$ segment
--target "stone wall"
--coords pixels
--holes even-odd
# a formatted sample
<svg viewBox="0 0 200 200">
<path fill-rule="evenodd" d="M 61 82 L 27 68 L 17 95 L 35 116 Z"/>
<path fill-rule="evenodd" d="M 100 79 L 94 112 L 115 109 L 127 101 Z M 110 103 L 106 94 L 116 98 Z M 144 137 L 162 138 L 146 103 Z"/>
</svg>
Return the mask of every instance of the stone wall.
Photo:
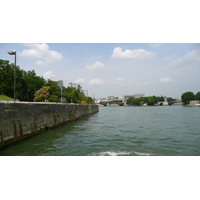
<svg viewBox="0 0 200 200">
<path fill-rule="evenodd" d="M 0 149 L 8 145 L 14 143 L 27 137 L 33 135 L 37 134 L 41 132 L 60 125 L 70 121 L 72 121 L 86 115 L 94 113 L 99 111 L 98 105 L 89 105 L 67 104 L 58 104 L 42 103 L 44 104 L 38 103 L 0 103 Z"/>
</svg>

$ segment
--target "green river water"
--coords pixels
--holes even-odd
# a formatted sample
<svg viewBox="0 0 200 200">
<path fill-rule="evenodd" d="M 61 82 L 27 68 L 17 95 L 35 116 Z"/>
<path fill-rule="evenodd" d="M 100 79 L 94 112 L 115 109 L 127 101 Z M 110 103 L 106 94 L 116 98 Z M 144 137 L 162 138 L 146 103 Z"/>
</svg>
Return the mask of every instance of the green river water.
<svg viewBox="0 0 200 200">
<path fill-rule="evenodd" d="M 200 107 L 169 106 L 127 107 L 121 107 L 99 107 L 99 112 L 82 118 L 78 120 L 71 122 L 51 130 L 46 131 L 38 135 L 31 137 L 16 144 L 9 146 L 4 149 L 0 150 L 0 156 L 86 156 L 200 156 Z"/>
</svg>

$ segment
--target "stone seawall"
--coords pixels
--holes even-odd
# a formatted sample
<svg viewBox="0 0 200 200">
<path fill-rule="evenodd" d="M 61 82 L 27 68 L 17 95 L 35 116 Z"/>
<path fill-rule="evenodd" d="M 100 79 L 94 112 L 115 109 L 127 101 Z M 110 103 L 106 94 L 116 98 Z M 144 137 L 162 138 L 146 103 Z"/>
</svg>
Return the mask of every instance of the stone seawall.
<svg viewBox="0 0 200 200">
<path fill-rule="evenodd" d="M 57 104 L 43 103 L 45 104 L 37 103 L 0 103 L 0 149 L 8 145 L 16 142 L 28 137 L 49 129 L 79 118 L 99 111 L 98 105 L 89 105 L 67 104 Z"/>
</svg>

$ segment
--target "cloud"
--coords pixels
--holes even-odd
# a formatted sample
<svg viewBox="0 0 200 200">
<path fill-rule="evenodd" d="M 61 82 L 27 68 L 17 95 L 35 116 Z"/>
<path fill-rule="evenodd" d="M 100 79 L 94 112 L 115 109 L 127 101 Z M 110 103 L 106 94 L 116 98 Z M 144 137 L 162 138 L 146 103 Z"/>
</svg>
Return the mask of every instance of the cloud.
<svg viewBox="0 0 200 200">
<path fill-rule="evenodd" d="M 86 82 L 85 79 L 81 78 L 80 78 L 76 80 L 75 79 L 74 83 L 81 84 Z"/>
<path fill-rule="evenodd" d="M 92 65 L 87 65 L 85 68 L 88 70 L 98 70 L 106 67 L 105 66 L 105 65 L 99 61 L 96 62 Z"/>
<path fill-rule="evenodd" d="M 143 49 L 138 49 L 130 50 L 128 49 L 124 51 L 121 50 L 123 49 L 119 47 L 115 47 L 117 48 L 114 48 L 113 53 L 111 56 L 112 59 L 125 59 L 130 60 L 134 62 L 148 60 L 156 57 L 156 53 L 152 52 L 149 52 Z"/>
<path fill-rule="evenodd" d="M 147 82 L 143 82 L 142 86 L 143 85 L 148 85 L 148 83 Z"/>
<path fill-rule="evenodd" d="M 162 46 L 162 43 L 150 43 L 149 45 L 153 48 L 159 47 Z"/>
<path fill-rule="evenodd" d="M 180 58 L 179 58 L 174 61 L 170 63 L 170 67 L 180 67 L 189 66 L 187 67 L 194 66 L 200 66 L 200 48 L 198 49 L 197 49 L 191 52 L 189 52 L 184 56 Z"/>
<path fill-rule="evenodd" d="M 55 77 L 55 75 L 51 72 L 53 71 L 48 71 L 44 73 L 43 76 L 45 79 L 49 79 L 53 77 Z"/>
<path fill-rule="evenodd" d="M 169 77 L 164 77 L 166 78 L 162 78 L 156 81 L 155 83 L 166 83 L 173 82 L 173 79 Z"/>
<path fill-rule="evenodd" d="M 55 63 L 62 60 L 63 58 L 62 54 L 55 51 L 49 50 L 49 46 L 47 44 L 43 43 L 41 44 L 25 44 L 25 46 L 30 47 L 32 48 L 30 49 L 25 49 L 21 52 L 19 52 L 19 55 L 25 57 L 30 58 L 39 59 L 41 59 L 36 62 L 36 65 L 42 65 L 42 66 Z"/>
<path fill-rule="evenodd" d="M 100 79 L 92 79 L 89 84 L 92 86 L 103 86 L 104 85 L 104 81 Z"/>
<path fill-rule="evenodd" d="M 112 80 L 112 84 L 114 84 L 121 87 L 124 87 L 132 85 L 132 83 L 127 81 L 126 79 L 119 77 L 120 78 L 116 78 L 113 82 Z"/>
</svg>

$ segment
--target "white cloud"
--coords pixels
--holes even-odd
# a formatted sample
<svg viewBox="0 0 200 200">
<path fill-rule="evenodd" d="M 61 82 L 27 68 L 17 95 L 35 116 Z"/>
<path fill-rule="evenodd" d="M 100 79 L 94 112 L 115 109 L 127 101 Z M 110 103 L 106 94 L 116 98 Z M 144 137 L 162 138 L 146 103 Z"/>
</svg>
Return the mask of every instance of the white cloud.
<svg viewBox="0 0 200 200">
<path fill-rule="evenodd" d="M 100 86 L 104 85 L 104 81 L 100 79 L 92 79 L 89 84 L 92 86 Z"/>
<path fill-rule="evenodd" d="M 120 78 L 116 78 L 113 82 L 112 80 L 112 84 L 114 84 L 121 87 L 124 87 L 132 85 L 132 83 L 127 81 L 126 79 L 119 77 Z"/>
<path fill-rule="evenodd" d="M 170 67 L 179 67 L 179 66 L 181 67 L 188 66 L 188 67 L 196 65 L 196 66 L 200 66 L 200 48 L 198 49 L 197 49 L 191 52 L 189 52 L 184 56 L 170 63 Z"/>
<path fill-rule="evenodd" d="M 130 50 L 128 49 L 124 51 L 121 50 L 123 49 L 119 47 L 115 47 L 117 48 L 114 48 L 113 53 L 111 56 L 111 58 L 116 59 L 127 59 L 135 62 L 140 61 L 148 60 L 156 57 L 156 53 L 152 52 L 149 52 L 143 49 L 138 49 Z"/>
<path fill-rule="evenodd" d="M 75 79 L 74 83 L 81 84 L 86 82 L 85 79 L 81 78 L 80 78 L 76 80 Z"/>
<path fill-rule="evenodd" d="M 43 76 L 45 79 L 49 79 L 53 77 L 55 77 L 55 75 L 51 72 L 53 71 L 48 71 L 44 73 Z"/>
<path fill-rule="evenodd" d="M 173 82 L 173 79 L 169 77 L 164 77 L 166 78 L 162 78 L 156 81 L 155 83 L 166 83 Z"/>
<path fill-rule="evenodd" d="M 61 53 L 59 53 L 56 51 L 49 50 L 49 46 L 47 44 L 43 43 L 41 44 L 25 44 L 25 46 L 30 47 L 32 48 L 30 49 L 25 49 L 21 52 L 19 52 L 19 55 L 25 57 L 39 59 L 41 59 L 36 62 L 37 65 L 46 65 L 55 63 L 63 59 L 63 57 Z"/>
<path fill-rule="evenodd" d="M 92 65 L 87 65 L 85 68 L 88 70 L 98 70 L 106 67 L 105 66 L 105 65 L 99 61 L 96 62 Z"/>
<path fill-rule="evenodd" d="M 161 43 L 150 43 L 149 45 L 154 48 L 159 47 L 163 44 Z"/>
<path fill-rule="evenodd" d="M 148 85 L 148 83 L 147 82 L 143 82 L 142 86 L 143 85 Z"/>
</svg>

